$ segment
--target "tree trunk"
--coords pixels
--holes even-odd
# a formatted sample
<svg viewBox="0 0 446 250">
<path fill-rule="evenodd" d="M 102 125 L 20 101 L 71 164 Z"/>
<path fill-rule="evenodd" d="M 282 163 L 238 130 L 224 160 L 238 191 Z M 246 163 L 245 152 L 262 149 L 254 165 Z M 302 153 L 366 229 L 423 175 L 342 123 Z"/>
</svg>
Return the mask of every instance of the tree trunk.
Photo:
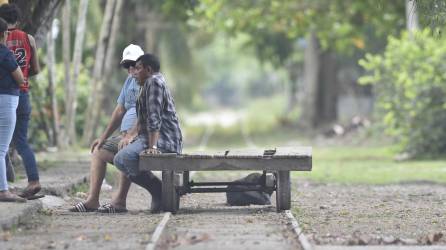
<svg viewBox="0 0 446 250">
<path fill-rule="evenodd" d="M 317 105 L 316 107 L 317 100 L 319 79 L 320 57 L 319 44 L 315 32 L 311 32 L 307 37 L 306 42 L 307 40 L 304 55 L 304 78 L 303 89 L 304 93 L 301 105 L 302 110 L 301 112 L 300 125 L 306 128 L 311 129 L 315 127 L 317 123 Z"/>
<path fill-rule="evenodd" d="M 109 82 L 113 67 L 115 67 L 116 63 L 116 43 L 119 27 L 120 29 L 121 17 L 121 12 L 124 0 L 117 0 L 113 16 L 113 21 L 111 27 L 110 36 L 108 40 L 107 50 L 106 52 L 104 70 L 102 80 L 105 82 Z M 96 134 L 97 129 L 99 125 L 100 116 L 103 109 L 103 100 L 104 94 L 103 85 L 102 83 L 98 92 L 97 101 L 98 105 L 93 108 L 95 112 L 92 120 L 93 122 L 92 136 L 88 139 L 91 141 Z"/>
<path fill-rule="evenodd" d="M 407 30 L 408 30 L 411 35 L 414 31 L 419 29 L 419 24 L 417 10 L 417 5 L 415 0 L 405 0 L 406 12 L 406 22 Z"/>
<path fill-rule="evenodd" d="M 71 80 L 71 47 L 70 42 L 71 44 L 71 21 L 70 23 L 71 17 L 71 0 L 66 0 L 63 9 L 62 16 L 63 14 L 62 23 L 62 45 L 63 51 L 64 73 L 64 81 L 66 86 L 65 89 L 65 100 L 70 100 L 74 98 L 70 97 L 73 88 Z M 60 136 L 61 140 L 60 145 L 62 148 L 66 148 L 69 143 L 67 127 L 69 122 L 66 122 L 64 130 L 60 130 Z M 68 117 L 68 113 L 71 109 L 70 107 L 71 103 L 67 101 L 65 103 L 65 108 L 66 120 Z"/>
<path fill-rule="evenodd" d="M 72 62 L 73 68 L 72 77 L 71 77 L 69 86 L 72 87 L 67 100 L 68 104 L 67 116 L 66 120 L 67 124 L 67 130 L 70 142 L 70 144 L 76 143 L 76 126 L 75 122 L 77 102 L 77 94 L 76 87 L 81 64 L 82 60 L 82 55 L 84 36 L 85 35 L 86 17 L 88 4 L 88 0 L 81 0 L 78 12 L 78 17 L 76 31 L 76 36 L 75 40 L 73 58 Z"/>
<path fill-rule="evenodd" d="M 117 0 L 113 16 L 113 22 L 111 28 L 110 36 L 108 42 L 106 54 L 105 58 L 104 73 L 102 78 L 104 82 L 109 82 L 112 74 L 112 69 L 117 66 L 116 59 L 117 59 L 116 52 L 116 41 L 118 36 L 118 32 L 120 28 L 122 8 L 124 0 Z M 93 118 L 93 133 L 90 138 L 90 142 L 96 134 L 96 132 L 98 127 L 103 105 L 103 100 L 104 94 L 103 85 L 102 83 L 98 92 L 98 105 L 95 107 L 93 107 L 95 111 Z"/>
<path fill-rule="evenodd" d="M 141 5 L 136 5 L 135 14 L 136 23 L 135 28 L 139 34 L 144 34 L 144 36 L 136 38 L 136 42 L 140 45 L 144 44 L 143 49 L 146 53 L 151 53 L 159 56 L 159 48 L 158 43 L 159 35 L 157 35 L 160 27 L 161 17 L 146 4 L 139 4 Z"/>
<path fill-rule="evenodd" d="M 113 17 L 113 11 L 115 6 L 116 0 L 109 0 L 106 4 L 104 14 L 104 19 L 103 19 L 99 36 L 98 45 L 96 51 L 94 68 L 93 69 L 93 73 L 91 91 L 88 99 L 86 119 L 85 118 L 83 136 L 82 140 L 83 144 L 88 144 L 91 140 L 93 136 L 94 132 L 93 133 L 94 128 L 96 113 L 100 102 L 98 96 L 102 87 L 104 81 L 103 76 L 104 78 L 103 70 L 105 61 L 104 59 L 106 51 L 107 41 L 109 37 L 110 33 L 110 28 L 112 23 Z"/>
<path fill-rule="evenodd" d="M 337 66 L 336 55 L 330 51 L 320 52 L 318 39 L 313 31 L 307 38 L 307 44 L 305 48 L 304 63 L 304 73 L 303 92 L 302 99 L 299 100 L 301 109 L 301 116 L 299 124 L 305 128 L 310 129 L 314 129 L 322 125 L 335 121 L 337 117 L 338 86 L 337 75 L 338 70 Z"/>
<path fill-rule="evenodd" d="M 50 98 L 51 114 L 51 118 L 52 142 L 52 146 L 58 146 L 60 141 L 59 134 L 59 117 L 58 106 L 56 97 L 55 92 L 56 79 L 55 60 L 55 52 L 54 43 L 55 38 L 52 29 L 47 35 L 47 56 L 48 78 L 48 95 Z M 54 21 L 52 26 L 55 26 Z"/>
<path fill-rule="evenodd" d="M 159 36 L 157 35 L 159 30 L 159 24 L 160 20 L 158 19 L 157 18 L 157 14 L 152 11 L 150 11 L 150 12 L 146 14 L 145 27 L 145 46 L 148 51 L 148 53 L 153 53 L 151 54 L 159 55 L 159 51 L 158 40 Z"/>
<path fill-rule="evenodd" d="M 21 25 L 23 30 L 28 33 L 34 35 L 36 42 L 39 48 L 44 40 L 45 42 L 45 36 L 48 32 L 51 26 L 52 21 L 57 14 L 59 9 L 63 2 L 63 0 L 39 0 L 35 1 L 25 0 L 10 0 L 9 2 L 17 5 L 21 11 L 22 15 Z"/>
<path fill-rule="evenodd" d="M 333 52 L 328 51 L 321 53 L 321 62 L 319 74 L 319 78 L 318 97 L 316 103 L 317 110 L 317 114 L 315 124 L 316 126 L 326 124 L 335 121 L 337 118 L 337 109 L 338 87 L 337 74 L 338 70 L 337 65 L 336 56 Z"/>
<path fill-rule="evenodd" d="M 147 24 L 147 15 L 149 15 L 149 9 L 147 5 L 148 4 L 135 4 L 135 9 L 133 10 L 135 14 L 134 26 L 137 34 L 146 34 Z M 149 45 L 146 40 L 146 35 L 142 36 L 140 35 L 134 38 L 137 45 L 140 45 L 143 49 L 145 51 L 147 50 Z"/>
<path fill-rule="evenodd" d="M 299 74 L 301 73 L 301 69 L 297 63 L 290 63 L 286 66 L 289 78 L 289 84 L 288 101 L 287 106 L 285 110 L 285 114 L 292 112 L 292 111 L 298 104 L 298 99 L 297 95 L 298 91 L 298 84 Z"/>
</svg>

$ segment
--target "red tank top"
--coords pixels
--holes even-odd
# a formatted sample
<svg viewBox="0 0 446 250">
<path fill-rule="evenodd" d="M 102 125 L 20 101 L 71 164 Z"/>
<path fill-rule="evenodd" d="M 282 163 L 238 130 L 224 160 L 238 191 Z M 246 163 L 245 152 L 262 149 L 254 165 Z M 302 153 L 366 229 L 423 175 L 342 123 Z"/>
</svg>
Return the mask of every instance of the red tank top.
<svg viewBox="0 0 446 250">
<path fill-rule="evenodd" d="M 28 79 L 29 75 L 30 63 L 32 55 L 32 51 L 28 36 L 28 34 L 18 29 L 9 29 L 10 33 L 7 38 L 6 45 L 12 52 L 15 55 L 17 63 L 21 68 L 24 77 L 25 83 L 21 89 L 21 91 L 26 92 L 29 90 L 29 86 Z"/>
</svg>

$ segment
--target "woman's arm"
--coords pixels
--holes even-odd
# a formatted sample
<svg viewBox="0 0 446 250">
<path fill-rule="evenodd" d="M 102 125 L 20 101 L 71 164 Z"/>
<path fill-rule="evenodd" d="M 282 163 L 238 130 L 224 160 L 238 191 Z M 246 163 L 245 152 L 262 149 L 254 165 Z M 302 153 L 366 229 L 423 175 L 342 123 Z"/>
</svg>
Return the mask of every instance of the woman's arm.
<svg viewBox="0 0 446 250">
<path fill-rule="evenodd" d="M 19 87 L 21 87 L 25 82 L 22 71 L 21 71 L 20 67 L 18 67 L 12 72 L 11 73 L 13 78 L 16 82 Z"/>
</svg>

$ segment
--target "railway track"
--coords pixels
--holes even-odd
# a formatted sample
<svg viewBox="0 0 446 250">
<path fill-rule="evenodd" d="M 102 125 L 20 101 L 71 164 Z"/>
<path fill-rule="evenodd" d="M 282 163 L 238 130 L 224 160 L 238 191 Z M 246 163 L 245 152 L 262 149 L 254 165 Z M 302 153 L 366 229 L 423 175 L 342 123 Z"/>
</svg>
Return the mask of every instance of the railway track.
<svg viewBox="0 0 446 250">
<path fill-rule="evenodd" d="M 211 249 L 215 250 L 222 249 L 298 249 L 309 250 L 314 249 L 300 229 L 296 219 L 289 210 L 277 214 L 275 208 L 271 206 L 229 207 L 220 202 L 225 199 L 224 194 L 201 194 L 199 195 L 189 195 L 183 199 L 182 209 L 175 215 L 168 212 L 163 214 L 163 218 L 158 224 L 146 246 L 145 250 L 164 249 Z"/>
</svg>

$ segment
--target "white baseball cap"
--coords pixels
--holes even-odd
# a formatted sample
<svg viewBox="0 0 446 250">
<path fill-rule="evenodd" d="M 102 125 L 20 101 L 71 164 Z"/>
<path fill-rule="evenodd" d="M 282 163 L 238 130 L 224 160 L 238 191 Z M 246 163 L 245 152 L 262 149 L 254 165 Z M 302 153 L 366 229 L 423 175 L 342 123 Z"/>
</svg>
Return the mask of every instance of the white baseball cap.
<svg viewBox="0 0 446 250">
<path fill-rule="evenodd" d="M 124 49 L 122 57 L 121 64 L 125 61 L 129 60 L 132 61 L 136 61 L 140 56 L 144 54 L 144 52 L 139 45 L 130 44 Z"/>
</svg>

